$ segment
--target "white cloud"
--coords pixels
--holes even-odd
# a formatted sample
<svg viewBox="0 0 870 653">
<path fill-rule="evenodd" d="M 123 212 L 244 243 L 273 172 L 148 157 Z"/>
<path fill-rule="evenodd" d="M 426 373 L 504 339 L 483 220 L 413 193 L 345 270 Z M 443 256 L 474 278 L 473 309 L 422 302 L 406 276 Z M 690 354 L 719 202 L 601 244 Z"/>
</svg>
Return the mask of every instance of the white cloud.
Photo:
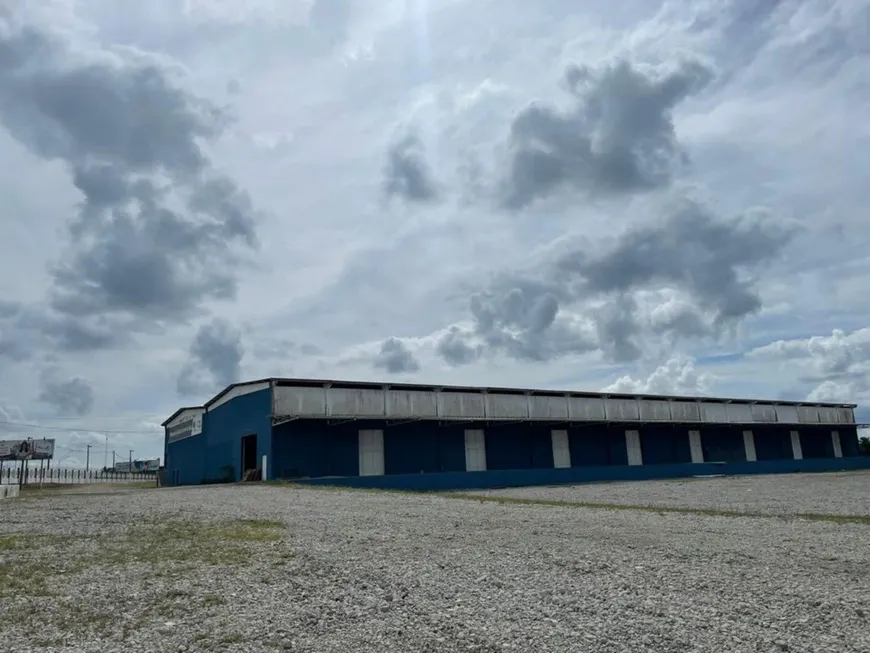
<svg viewBox="0 0 870 653">
<path fill-rule="evenodd" d="M 742 1 L 587 3 L 453 0 L 437 3 L 245 0 L 156 0 L 117 12 L 108 0 L 14 2 L 0 14 L 0 194 L 4 199 L 4 231 L 0 243 L 0 396 L 14 420 L 52 426 L 71 451 L 90 433 L 118 431 L 109 444 L 155 456 L 163 448 L 157 424 L 182 403 L 202 401 L 225 380 L 269 374 L 363 378 L 392 377 L 437 383 L 593 388 L 615 383 L 653 391 L 850 399 L 870 407 L 867 359 L 870 188 L 863 172 L 870 162 L 868 31 L 870 8 L 859 0 L 751 4 Z M 199 328 L 224 325 L 206 345 L 194 348 Z M 84 382 L 94 391 L 87 415 L 58 415 L 58 404 L 82 412 L 89 402 Z M 82 390 L 75 402 L 62 389 Z"/>
<path fill-rule="evenodd" d="M 629 375 L 622 376 L 602 389 L 606 392 L 672 395 L 701 396 L 709 395 L 715 383 L 715 377 L 711 373 L 697 370 L 694 361 L 681 357 L 674 357 L 658 367 L 645 378 L 636 378 Z"/>
<path fill-rule="evenodd" d="M 775 363 L 783 373 L 791 372 L 813 387 L 806 396 L 810 400 L 822 401 L 865 402 L 870 398 L 870 328 L 862 328 L 849 333 L 836 329 L 826 336 L 816 335 L 801 339 L 779 340 L 757 348 L 747 354 L 748 358 Z"/>
</svg>

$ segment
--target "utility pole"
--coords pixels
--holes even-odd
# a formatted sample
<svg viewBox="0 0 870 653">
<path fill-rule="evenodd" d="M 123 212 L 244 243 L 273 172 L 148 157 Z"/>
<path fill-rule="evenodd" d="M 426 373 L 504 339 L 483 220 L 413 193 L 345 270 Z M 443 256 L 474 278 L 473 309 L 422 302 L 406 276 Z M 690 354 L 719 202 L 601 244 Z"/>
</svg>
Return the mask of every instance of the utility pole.
<svg viewBox="0 0 870 653">
<path fill-rule="evenodd" d="M 112 469 L 114 469 L 116 464 L 116 453 L 114 449 L 112 452 L 113 458 L 113 462 Z"/>
<path fill-rule="evenodd" d="M 105 435 L 105 440 L 104 461 L 104 471 L 107 466 L 108 450 L 108 441 L 109 437 L 107 432 Z"/>
<path fill-rule="evenodd" d="M 90 452 L 92 445 L 88 444 L 87 446 L 86 444 L 86 467 L 85 472 L 89 471 L 89 466 Z"/>
<path fill-rule="evenodd" d="M 133 469 L 132 464 L 132 456 L 133 450 L 129 450 L 129 461 L 128 472 L 132 474 Z"/>
</svg>

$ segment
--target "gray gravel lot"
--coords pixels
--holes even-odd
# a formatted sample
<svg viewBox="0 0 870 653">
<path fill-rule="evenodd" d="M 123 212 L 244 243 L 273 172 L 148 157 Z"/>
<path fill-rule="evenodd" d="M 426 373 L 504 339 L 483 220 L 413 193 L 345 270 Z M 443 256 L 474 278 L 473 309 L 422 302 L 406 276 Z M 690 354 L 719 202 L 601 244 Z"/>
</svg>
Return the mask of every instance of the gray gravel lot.
<svg viewBox="0 0 870 653">
<path fill-rule="evenodd" d="M 604 483 L 569 486 L 542 487 L 481 491 L 474 493 L 488 496 L 586 503 L 723 510 L 782 515 L 809 513 L 870 516 L 870 470 L 838 473 L 696 478 L 656 481 Z"/>
<path fill-rule="evenodd" d="M 5 502 L 0 512 L 0 651 L 308 651 L 322 653 L 453 651 L 690 652 L 870 651 L 870 525 L 773 517 L 730 517 L 495 503 L 442 497 L 254 485 L 56 495 Z"/>
</svg>

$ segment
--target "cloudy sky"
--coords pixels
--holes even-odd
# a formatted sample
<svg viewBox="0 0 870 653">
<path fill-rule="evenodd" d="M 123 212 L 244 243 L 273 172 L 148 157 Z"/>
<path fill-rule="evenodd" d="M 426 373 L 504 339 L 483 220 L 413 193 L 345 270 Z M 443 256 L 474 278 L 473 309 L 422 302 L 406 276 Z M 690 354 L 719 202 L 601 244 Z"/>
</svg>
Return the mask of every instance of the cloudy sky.
<svg viewBox="0 0 870 653">
<path fill-rule="evenodd" d="M 142 458 L 162 452 L 160 422 L 179 406 L 200 404 L 232 381 L 272 375 L 851 401 L 870 407 L 870 183 L 870 7 L 862 0 L 701 1 L 603 0 L 158 0 L 120 5 L 112 0 L 5 0 L 0 12 L 0 436 L 54 436 L 62 464 L 80 464 L 85 445 Z"/>
</svg>

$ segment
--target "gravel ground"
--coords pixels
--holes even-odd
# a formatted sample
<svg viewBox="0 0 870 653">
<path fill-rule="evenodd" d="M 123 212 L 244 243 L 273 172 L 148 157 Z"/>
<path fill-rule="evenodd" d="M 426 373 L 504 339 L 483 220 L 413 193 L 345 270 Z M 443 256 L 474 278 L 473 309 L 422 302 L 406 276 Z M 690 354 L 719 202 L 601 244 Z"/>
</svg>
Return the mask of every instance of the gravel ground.
<svg viewBox="0 0 870 653">
<path fill-rule="evenodd" d="M 838 473 L 696 478 L 674 480 L 610 483 L 481 491 L 473 493 L 478 495 L 552 501 L 675 508 L 690 508 L 784 515 L 804 514 L 809 513 L 870 516 L 870 470 Z"/>
<path fill-rule="evenodd" d="M 447 497 L 254 485 L 45 495 L 8 501 L 0 509 L 0 651 L 127 651 L 306 651 L 322 653 L 452 651 L 503 652 L 798 652 L 870 652 L 870 524 L 774 517 L 735 517 L 500 503 Z M 701 484 L 682 485 L 690 501 Z"/>
</svg>

